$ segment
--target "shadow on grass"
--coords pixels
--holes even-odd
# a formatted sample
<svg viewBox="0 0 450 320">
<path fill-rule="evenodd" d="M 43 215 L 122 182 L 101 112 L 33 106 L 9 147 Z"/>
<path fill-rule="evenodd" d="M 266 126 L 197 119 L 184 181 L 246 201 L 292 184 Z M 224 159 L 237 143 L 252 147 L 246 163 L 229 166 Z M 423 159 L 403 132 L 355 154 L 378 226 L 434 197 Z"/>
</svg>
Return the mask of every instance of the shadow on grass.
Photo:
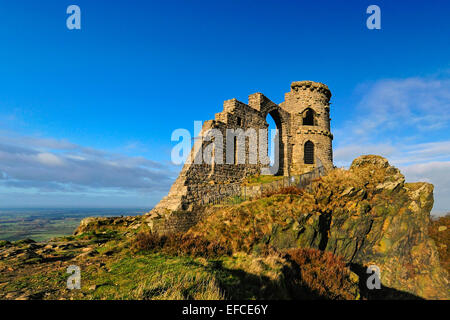
<svg viewBox="0 0 450 320">
<path fill-rule="evenodd" d="M 288 300 L 295 299 L 310 300 L 325 299 L 323 297 L 310 290 L 306 287 L 302 287 L 297 285 L 299 283 L 300 273 L 294 269 L 286 267 L 283 271 L 283 276 L 279 281 L 273 280 L 266 276 L 260 276 L 249 273 L 239 269 L 231 269 L 225 268 L 220 260 L 211 261 L 207 267 L 210 272 L 214 273 L 221 289 L 225 294 L 225 299 L 236 300 L 246 300 L 250 299 L 265 300 Z"/>
</svg>

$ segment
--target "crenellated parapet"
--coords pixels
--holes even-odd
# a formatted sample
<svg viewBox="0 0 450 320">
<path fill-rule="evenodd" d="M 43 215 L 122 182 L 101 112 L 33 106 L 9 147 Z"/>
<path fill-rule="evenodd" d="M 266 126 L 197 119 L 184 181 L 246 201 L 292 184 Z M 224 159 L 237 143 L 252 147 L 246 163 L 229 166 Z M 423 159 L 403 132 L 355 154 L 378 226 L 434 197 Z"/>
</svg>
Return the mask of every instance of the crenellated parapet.
<svg viewBox="0 0 450 320">
<path fill-rule="evenodd" d="M 301 91 L 301 90 L 305 91 L 307 90 L 311 92 L 317 92 L 324 95 L 329 99 L 331 98 L 331 92 L 328 87 L 328 86 L 324 84 L 319 82 L 307 81 L 295 81 L 297 82 L 292 82 L 291 87 L 292 91 L 297 92 Z"/>
</svg>

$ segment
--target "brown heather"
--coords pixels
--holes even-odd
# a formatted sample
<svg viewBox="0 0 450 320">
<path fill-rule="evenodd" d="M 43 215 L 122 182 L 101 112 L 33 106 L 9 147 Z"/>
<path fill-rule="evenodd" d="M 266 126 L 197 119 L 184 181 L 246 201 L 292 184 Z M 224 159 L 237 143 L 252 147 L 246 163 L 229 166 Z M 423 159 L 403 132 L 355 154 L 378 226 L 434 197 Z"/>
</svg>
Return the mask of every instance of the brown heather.
<svg viewBox="0 0 450 320">
<path fill-rule="evenodd" d="M 231 254 L 231 250 L 216 242 L 208 240 L 200 236 L 184 235 L 180 233 L 163 235 L 159 235 L 151 232 L 152 231 L 145 231 L 137 234 L 131 247 L 136 251 L 162 251 L 169 254 L 180 255 L 190 255 L 195 257 L 199 256 L 204 257 L 216 257 Z"/>
<path fill-rule="evenodd" d="M 351 278 L 351 272 L 347 266 L 343 258 L 336 256 L 329 252 L 325 252 L 314 249 L 300 249 L 291 249 L 287 251 L 288 256 L 297 264 L 300 271 L 300 275 L 295 284 L 298 286 L 309 288 L 314 295 L 327 299 L 354 299 L 355 294 L 358 290 L 357 285 Z"/>
<path fill-rule="evenodd" d="M 295 186 L 289 186 L 291 187 L 286 187 L 276 190 L 263 193 L 263 197 L 268 197 L 279 194 L 284 194 L 299 195 L 297 196 L 303 195 L 304 191 L 304 189 L 299 188 Z"/>
</svg>

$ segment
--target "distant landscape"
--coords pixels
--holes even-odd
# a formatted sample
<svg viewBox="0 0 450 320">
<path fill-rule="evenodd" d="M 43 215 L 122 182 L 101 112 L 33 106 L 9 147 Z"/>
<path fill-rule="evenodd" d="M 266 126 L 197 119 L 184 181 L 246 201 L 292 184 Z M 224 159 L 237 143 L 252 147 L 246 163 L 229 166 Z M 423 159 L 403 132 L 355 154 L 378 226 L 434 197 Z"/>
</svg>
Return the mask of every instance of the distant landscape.
<svg viewBox="0 0 450 320">
<path fill-rule="evenodd" d="M 22 209 L 13 208 L 9 209 L 0 209 L 0 240 L 14 241 L 27 238 L 37 241 L 46 241 L 52 238 L 62 236 L 71 235 L 84 217 L 101 217 L 139 215 L 149 211 L 149 208 L 134 208 L 130 209 L 116 208 L 91 208 L 93 209 L 86 208 L 78 209 L 74 208 L 68 209 L 61 208 L 59 209 L 31 208 Z"/>
</svg>

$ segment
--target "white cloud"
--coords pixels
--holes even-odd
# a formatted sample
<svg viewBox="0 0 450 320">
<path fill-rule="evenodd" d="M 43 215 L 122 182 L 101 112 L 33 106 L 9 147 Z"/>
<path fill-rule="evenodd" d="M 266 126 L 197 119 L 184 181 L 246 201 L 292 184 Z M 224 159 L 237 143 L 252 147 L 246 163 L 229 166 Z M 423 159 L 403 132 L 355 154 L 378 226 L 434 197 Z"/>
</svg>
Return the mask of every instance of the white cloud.
<svg viewBox="0 0 450 320">
<path fill-rule="evenodd" d="M 383 156 L 389 158 L 396 152 L 396 148 L 389 144 L 353 144 L 340 147 L 336 148 L 333 153 L 334 155 L 334 162 L 336 166 L 340 167 L 344 167 L 349 166 L 352 160 L 361 155 L 366 154 L 374 154 Z"/>
<path fill-rule="evenodd" d="M 407 144 L 403 143 L 391 144 L 376 143 L 370 144 L 353 144 L 337 147 L 334 151 L 334 161 L 337 166 L 349 166 L 352 160 L 357 157 L 364 154 L 374 154 L 383 156 L 389 159 L 392 164 L 406 166 L 416 164 L 421 164 L 433 162 L 440 162 L 450 160 L 450 140 L 448 141 L 434 142 L 414 144 Z"/>
<path fill-rule="evenodd" d="M 373 117 L 368 117 L 367 123 L 372 123 L 371 127 L 381 123 L 389 128 L 401 125 L 410 124 L 414 125 L 420 130 L 428 130 L 447 126 L 450 119 L 450 115 L 448 111 L 450 108 L 450 80 L 445 80 L 414 78 L 400 80 L 385 80 L 377 82 L 365 96 L 360 103 L 359 108 L 370 112 Z"/>
<path fill-rule="evenodd" d="M 450 140 L 448 141 L 433 142 L 414 144 L 405 146 L 403 151 L 402 147 L 400 149 L 403 153 L 403 157 L 398 161 L 399 163 L 424 162 L 443 160 L 450 159 Z"/>
<path fill-rule="evenodd" d="M 435 201 L 433 209 L 433 214 L 440 214 L 450 212 L 450 141 L 445 141 L 441 142 L 435 142 L 412 145 L 387 145 L 383 144 L 359 145 L 349 145 L 341 148 L 337 148 L 334 153 L 335 159 L 334 164 L 339 167 L 348 167 L 353 159 L 364 154 L 373 154 L 380 155 L 387 158 L 391 165 L 398 167 L 405 176 L 407 182 L 428 182 L 434 184 L 434 197 Z"/>
<path fill-rule="evenodd" d="M 435 201 L 434 212 L 445 212 L 450 211 L 450 133 L 448 129 L 450 125 L 450 79 L 416 78 L 385 80 L 379 81 L 373 84 L 360 86 L 358 90 L 362 97 L 355 111 L 355 116 L 334 131 L 336 139 L 336 147 L 334 151 L 334 160 L 336 166 L 349 166 L 353 159 L 363 154 L 376 154 L 386 157 L 391 164 L 400 168 L 409 182 L 424 181 L 434 184 L 435 188 Z"/>
<path fill-rule="evenodd" d="M 36 155 L 37 160 L 41 163 L 45 165 L 52 166 L 60 166 L 64 165 L 64 161 L 59 157 L 51 153 L 45 152 L 44 153 L 40 153 Z"/>
<path fill-rule="evenodd" d="M 450 79 L 410 78 L 406 79 L 394 79 L 382 80 L 372 84 L 361 85 L 357 91 L 362 97 L 355 110 L 356 115 L 337 129 L 335 133 L 336 138 L 343 144 L 348 144 L 356 141 L 370 141 L 385 134 L 395 134 L 399 136 L 424 134 L 441 130 L 446 130 L 450 124 Z"/>
<path fill-rule="evenodd" d="M 16 135 L 12 133 L 5 135 L 0 132 L 0 187 L 19 189 L 31 189 L 41 192 L 92 192 L 92 190 L 110 192 L 116 191 L 129 192 L 164 192 L 168 191 L 174 176 L 173 168 L 154 161 L 149 160 L 143 157 L 132 157 L 122 154 L 108 152 L 80 146 L 64 140 L 59 140 Z"/>
<path fill-rule="evenodd" d="M 429 182 L 433 184 L 435 188 L 434 191 L 434 195 L 435 201 L 433 209 L 433 213 L 438 214 L 442 214 L 450 211 L 450 160 L 445 162 L 434 162 L 410 165 L 411 166 L 399 167 L 404 174 L 408 182 L 420 181 Z"/>
</svg>

